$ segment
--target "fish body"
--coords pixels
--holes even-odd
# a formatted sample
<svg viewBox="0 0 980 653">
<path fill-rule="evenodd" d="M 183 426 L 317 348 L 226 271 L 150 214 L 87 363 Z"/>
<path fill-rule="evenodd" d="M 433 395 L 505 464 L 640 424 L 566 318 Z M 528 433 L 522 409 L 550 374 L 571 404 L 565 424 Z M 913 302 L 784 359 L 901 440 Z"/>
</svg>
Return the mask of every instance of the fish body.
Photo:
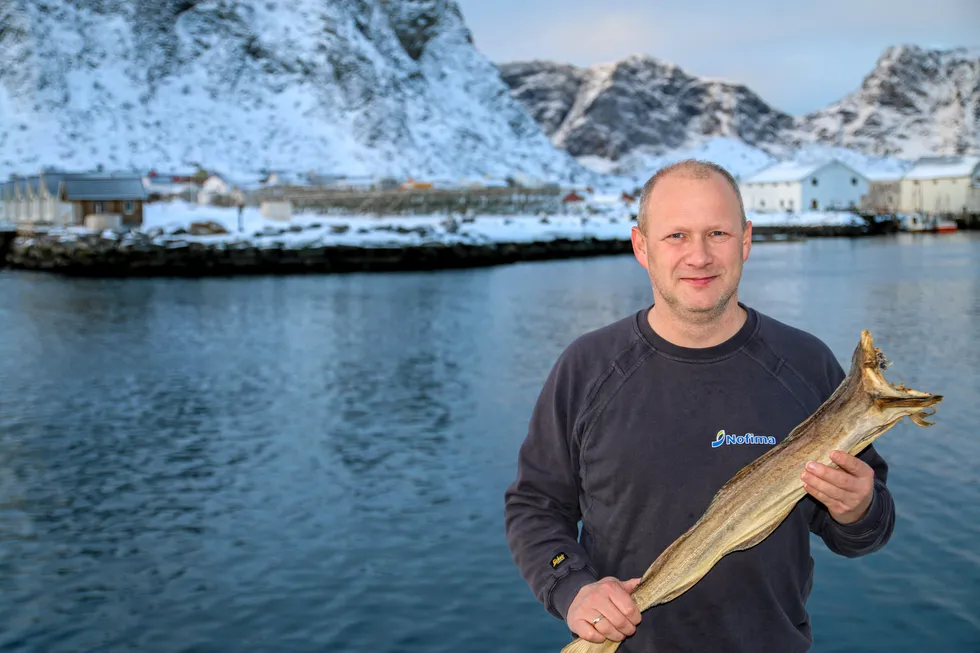
<svg viewBox="0 0 980 653">
<path fill-rule="evenodd" d="M 754 547 L 773 532 L 806 494 L 801 477 L 806 462 L 817 461 L 836 468 L 829 455 L 835 449 L 856 455 L 906 416 L 919 426 L 932 425 L 925 419 L 935 412 L 926 410 L 943 400 L 941 396 L 890 384 L 881 373 L 888 363 L 882 352 L 874 347 L 871 334 L 864 330 L 852 357 L 850 371 L 828 399 L 780 443 L 743 468 L 718 491 L 700 519 L 657 557 L 647 570 L 631 596 L 640 611 L 671 601 L 694 585 L 726 554 Z M 620 643 L 609 640 L 596 644 L 580 638 L 563 647 L 562 653 L 613 653 Z"/>
</svg>

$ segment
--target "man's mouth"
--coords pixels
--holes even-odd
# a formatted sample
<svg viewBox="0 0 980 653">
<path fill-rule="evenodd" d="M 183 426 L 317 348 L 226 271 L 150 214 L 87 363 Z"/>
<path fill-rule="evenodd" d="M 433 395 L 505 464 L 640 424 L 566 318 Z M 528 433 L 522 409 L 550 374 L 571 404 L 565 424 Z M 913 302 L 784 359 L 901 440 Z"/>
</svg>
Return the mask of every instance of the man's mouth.
<svg viewBox="0 0 980 653">
<path fill-rule="evenodd" d="M 713 276 L 690 277 L 682 278 L 682 281 L 698 287 L 702 287 L 707 285 L 717 277 L 717 275 Z"/>
</svg>

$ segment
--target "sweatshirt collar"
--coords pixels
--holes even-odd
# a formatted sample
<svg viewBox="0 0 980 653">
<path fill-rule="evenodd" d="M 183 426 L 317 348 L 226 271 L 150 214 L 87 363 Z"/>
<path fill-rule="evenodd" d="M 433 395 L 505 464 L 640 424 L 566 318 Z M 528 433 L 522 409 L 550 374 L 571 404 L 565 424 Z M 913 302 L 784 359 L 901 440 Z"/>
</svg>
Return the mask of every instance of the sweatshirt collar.
<svg viewBox="0 0 980 653">
<path fill-rule="evenodd" d="M 737 332 L 729 339 L 712 347 L 698 348 L 682 347 L 666 340 L 655 332 L 650 325 L 647 316 L 653 304 L 637 312 L 635 317 L 638 330 L 652 348 L 669 357 L 682 360 L 704 362 L 725 357 L 738 351 L 750 340 L 757 330 L 759 320 L 757 312 L 738 301 L 739 306 L 746 310 L 747 314 L 746 320 Z"/>
</svg>

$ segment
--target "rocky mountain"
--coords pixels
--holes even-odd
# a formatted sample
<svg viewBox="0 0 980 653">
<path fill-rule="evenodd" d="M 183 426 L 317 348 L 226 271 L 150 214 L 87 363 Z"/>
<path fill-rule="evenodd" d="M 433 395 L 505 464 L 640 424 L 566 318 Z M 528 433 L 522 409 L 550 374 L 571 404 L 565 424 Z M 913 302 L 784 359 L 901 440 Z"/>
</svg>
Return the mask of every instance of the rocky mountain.
<svg viewBox="0 0 980 653">
<path fill-rule="evenodd" d="M 817 142 L 838 143 L 870 154 L 893 155 L 911 158 L 936 154 L 951 155 L 980 151 L 980 51 L 963 48 L 948 50 L 928 50 L 912 46 L 898 46 L 887 49 L 880 57 L 874 69 L 865 79 L 858 90 L 826 108 L 803 116 L 798 122 L 801 134 Z"/>
<path fill-rule="evenodd" d="M 6 0 L 0 3 L 0 174 L 34 172 L 43 165 L 80 169 L 186 169 L 196 164 L 228 173 L 250 174 L 261 169 L 361 175 L 457 179 L 468 176 L 523 174 L 538 178 L 573 180 L 590 174 L 565 152 L 555 149 L 535 122 L 509 94 L 494 65 L 476 50 L 456 2 L 448 0 Z"/>
<path fill-rule="evenodd" d="M 501 76 L 556 146 L 577 157 L 591 156 L 615 160 L 636 149 L 652 152 L 664 152 L 689 146 L 715 136 L 733 137 L 751 145 L 767 149 L 780 147 L 795 124 L 793 117 L 773 109 L 744 85 L 703 79 L 688 74 L 675 65 L 644 56 L 632 56 L 619 62 L 594 66 L 586 69 L 550 62 L 519 62 L 499 65 Z"/>
<path fill-rule="evenodd" d="M 691 76 L 675 65 L 648 57 L 634 56 L 615 63 L 582 68 L 546 61 L 505 63 L 498 66 L 511 91 L 557 145 L 577 157 L 594 157 L 615 161 L 634 151 L 657 155 L 699 145 L 717 137 L 734 138 L 777 156 L 784 156 L 806 143 L 844 146 L 871 155 L 914 157 L 929 154 L 959 154 L 980 149 L 980 52 L 963 49 L 940 51 L 899 45 L 885 51 L 858 91 L 822 110 L 797 118 L 775 110 L 745 86 Z"/>
</svg>

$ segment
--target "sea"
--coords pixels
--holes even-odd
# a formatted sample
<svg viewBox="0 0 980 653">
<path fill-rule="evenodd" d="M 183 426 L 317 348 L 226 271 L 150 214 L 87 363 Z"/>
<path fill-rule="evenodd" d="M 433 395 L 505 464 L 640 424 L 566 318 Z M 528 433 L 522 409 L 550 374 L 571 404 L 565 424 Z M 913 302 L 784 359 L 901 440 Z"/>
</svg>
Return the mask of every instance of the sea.
<svg viewBox="0 0 980 653">
<path fill-rule="evenodd" d="M 649 279 L 633 257 L 625 255 L 449 271 L 180 279 L 74 279 L 38 272 L 0 270 L 0 651 L 43 653 L 149 652 L 556 653 L 569 641 L 568 630 L 538 603 L 516 569 L 504 535 L 503 500 L 536 396 L 557 355 L 577 336 L 635 312 L 652 301 Z M 853 560 L 836 555 L 812 537 L 816 581 L 808 603 L 816 653 L 980 652 L 980 232 L 958 232 L 756 244 L 745 267 L 739 300 L 824 340 L 846 368 L 862 329 L 868 329 L 891 361 L 888 379 L 945 396 L 928 430 L 903 421 L 875 443 L 890 467 L 888 481 L 898 509 L 894 537 L 880 552 Z"/>
</svg>

